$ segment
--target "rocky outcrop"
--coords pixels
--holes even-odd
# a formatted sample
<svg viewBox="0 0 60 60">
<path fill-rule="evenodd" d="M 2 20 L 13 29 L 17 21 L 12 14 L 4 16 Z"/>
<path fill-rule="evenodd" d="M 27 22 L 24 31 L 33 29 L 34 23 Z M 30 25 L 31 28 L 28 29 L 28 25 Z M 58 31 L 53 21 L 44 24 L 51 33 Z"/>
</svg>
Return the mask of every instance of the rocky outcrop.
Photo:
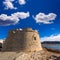
<svg viewBox="0 0 60 60">
<path fill-rule="evenodd" d="M 60 60 L 60 54 L 58 57 L 56 54 L 48 53 L 45 51 L 46 52 L 42 51 L 37 51 L 39 52 L 33 52 L 29 54 L 23 53 L 19 53 L 21 54 L 17 56 L 14 60 Z"/>
<path fill-rule="evenodd" d="M 37 51 L 35 52 L 26 53 L 24 52 L 18 52 L 20 53 L 16 52 L 0 52 L 0 60 L 60 60 L 60 54 L 59 53 L 55 53 L 46 51 Z"/>
<path fill-rule="evenodd" d="M 18 54 L 17 55 L 14 59 L 15 60 L 32 60 L 30 57 L 30 55 L 23 52 L 22 52 Z"/>
<path fill-rule="evenodd" d="M 47 56 L 47 59 L 45 60 L 60 60 L 60 56 L 50 55 L 52 56 Z"/>
</svg>

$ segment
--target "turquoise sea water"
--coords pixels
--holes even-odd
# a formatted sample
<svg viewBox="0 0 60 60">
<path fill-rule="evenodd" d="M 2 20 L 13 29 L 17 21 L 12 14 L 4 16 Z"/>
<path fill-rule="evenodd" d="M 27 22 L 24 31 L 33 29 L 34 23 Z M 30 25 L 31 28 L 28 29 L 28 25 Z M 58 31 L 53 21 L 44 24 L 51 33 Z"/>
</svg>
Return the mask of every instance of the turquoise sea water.
<svg viewBox="0 0 60 60">
<path fill-rule="evenodd" d="M 52 45 L 48 44 L 45 44 L 41 46 L 52 49 L 60 50 L 60 44 L 56 44 Z"/>
</svg>

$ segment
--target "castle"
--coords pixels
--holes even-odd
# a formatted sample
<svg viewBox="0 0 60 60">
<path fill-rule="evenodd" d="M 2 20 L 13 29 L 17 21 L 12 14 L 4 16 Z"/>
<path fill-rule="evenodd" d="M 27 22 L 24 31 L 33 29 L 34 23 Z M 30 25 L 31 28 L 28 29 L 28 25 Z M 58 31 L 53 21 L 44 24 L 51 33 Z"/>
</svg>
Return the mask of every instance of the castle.
<svg viewBox="0 0 60 60">
<path fill-rule="evenodd" d="M 38 30 L 32 30 L 32 28 L 27 28 L 23 29 L 17 29 L 9 31 L 8 37 L 6 39 L 3 43 L 2 50 L 3 51 L 28 51 L 32 52 L 33 51 L 37 51 L 42 50 L 41 44 L 40 41 L 39 35 L 37 31 Z"/>
</svg>

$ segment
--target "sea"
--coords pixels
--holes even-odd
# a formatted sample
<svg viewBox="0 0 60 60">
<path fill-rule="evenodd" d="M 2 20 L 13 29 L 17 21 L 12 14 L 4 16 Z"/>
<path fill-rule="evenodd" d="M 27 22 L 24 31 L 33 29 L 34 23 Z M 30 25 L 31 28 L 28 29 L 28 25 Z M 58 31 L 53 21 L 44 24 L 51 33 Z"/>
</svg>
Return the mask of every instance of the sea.
<svg viewBox="0 0 60 60">
<path fill-rule="evenodd" d="M 59 50 L 60 52 L 60 44 L 43 44 L 42 46 L 46 48 L 57 50 Z"/>
</svg>

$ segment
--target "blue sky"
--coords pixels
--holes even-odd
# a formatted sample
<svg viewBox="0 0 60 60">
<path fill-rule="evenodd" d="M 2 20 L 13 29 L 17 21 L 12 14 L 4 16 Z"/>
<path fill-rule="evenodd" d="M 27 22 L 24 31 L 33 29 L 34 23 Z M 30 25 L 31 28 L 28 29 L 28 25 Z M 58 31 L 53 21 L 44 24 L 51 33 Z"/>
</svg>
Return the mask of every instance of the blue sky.
<svg viewBox="0 0 60 60">
<path fill-rule="evenodd" d="M 3 39 L 7 37 L 8 33 L 9 30 L 19 28 L 25 28 L 29 27 L 35 29 L 37 29 L 41 38 L 42 41 L 42 39 L 45 40 L 48 38 L 49 41 L 49 39 L 54 40 L 55 38 L 58 40 L 60 40 L 60 27 L 59 28 L 60 24 L 60 0 L 45 0 L 47 1 L 43 0 L 0 0 L 0 39 Z M 53 37 L 54 37 L 54 39 L 50 39 Z M 58 37 L 59 39 L 57 39 Z"/>
</svg>

